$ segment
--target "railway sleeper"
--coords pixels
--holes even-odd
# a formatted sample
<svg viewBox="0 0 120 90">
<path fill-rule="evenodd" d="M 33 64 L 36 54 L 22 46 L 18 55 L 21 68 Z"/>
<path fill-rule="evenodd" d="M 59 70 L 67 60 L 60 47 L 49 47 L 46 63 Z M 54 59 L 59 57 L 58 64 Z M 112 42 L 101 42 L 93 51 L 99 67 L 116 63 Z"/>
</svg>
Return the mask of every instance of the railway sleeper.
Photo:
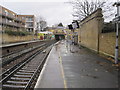
<svg viewBox="0 0 120 90">
<path fill-rule="evenodd" d="M 26 86 L 27 84 L 27 82 L 20 82 L 14 81 L 10 81 L 5 84 L 3 85 L 16 85 L 19 86 L 17 85 Z"/>
<path fill-rule="evenodd" d="M 29 78 L 33 75 L 21 75 L 15 74 L 14 77 L 18 77 L 27 78 L 28 77 Z"/>
<path fill-rule="evenodd" d="M 20 88 L 18 89 L 22 88 L 25 88 L 25 86 L 21 85 L 13 85 L 5 84 L 4 83 L 3 88 Z"/>
<path fill-rule="evenodd" d="M 22 72 L 18 72 L 15 74 L 24 75 L 33 75 L 33 73 Z"/>
<path fill-rule="evenodd" d="M 25 66 L 26 67 L 22 67 L 22 69 L 30 69 L 28 68 L 32 69 L 30 68 L 35 69 L 36 69 L 36 67 L 32 67 L 31 65 L 31 67 Z"/>
<path fill-rule="evenodd" d="M 27 84 L 29 82 L 23 81 L 7 81 L 7 83 L 19 84 Z"/>
<path fill-rule="evenodd" d="M 24 81 L 28 81 L 32 78 L 28 78 L 16 77 L 11 77 L 11 80 L 19 80 Z"/>
<path fill-rule="evenodd" d="M 26 69 L 21 69 L 25 71 L 30 71 L 35 72 L 36 70 L 37 69 L 28 68 Z"/>
<path fill-rule="evenodd" d="M 29 80 L 27 79 L 16 79 L 18 80 L 14 79 L 9 79 L 8 81 L 20 82 L 29 82 Z M 3 83 L 6 84 L 6 83 L 7 82 Z"/>
<path fill-rule="evenodd" d="M 35 69 L 37 67 L 30 67 L 26 66 L 21 69 L 27 69 L 31 68 Z"/>
<path fill-rule="evenodd" d="M 14 59 L 20 56 L 24 53 L 24 54 L 38 48 L 41 46 L 45 45 L 43 44 L 39 46 L 33 48 L 33 47 L 26 50 L 20 51 L 20 52 L 16 54 L 16 53 L 11 55 L 4 58 L 2 59 L 6 59 L 2 61 L 5 61 L 1 63 L 3 64 L 0 64 L 0 65 L 4 65 L 9 63 L 14 60 L 13 59 L 14 57 Z"/>
<path fill-rule="evenodd" d="M 30 69 L 29 71 L 23 70 L 19 70 L 20 72 L 29 73 L 34 73 L 36 71 L 31 71 Z"/>
<path fill-rule="evenodd" d="M 16 76 L 14 76 L 12 77 L 17 79 L 13 79 L 16 80 L 21 80 L 19 79 L 24 80 L 25 79 L 26 80 L 30 80 L 32 78 L 30 77 L 23 77 L 17 76 L 19 77 Z"/>
</svg>

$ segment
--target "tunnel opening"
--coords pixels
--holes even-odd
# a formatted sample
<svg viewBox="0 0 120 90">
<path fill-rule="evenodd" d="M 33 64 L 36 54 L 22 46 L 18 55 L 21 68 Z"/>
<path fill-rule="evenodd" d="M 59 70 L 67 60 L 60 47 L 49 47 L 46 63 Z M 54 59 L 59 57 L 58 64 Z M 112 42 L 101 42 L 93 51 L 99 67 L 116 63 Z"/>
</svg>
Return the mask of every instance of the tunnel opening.
<svg viewBox="0 0 120 90">
<path fill-rule="evenodd" d="M 55 39 L 59 41 L 60 40 L 61 40 L 65 39 L 65 35 L 55 35 Z"/>
</svg>

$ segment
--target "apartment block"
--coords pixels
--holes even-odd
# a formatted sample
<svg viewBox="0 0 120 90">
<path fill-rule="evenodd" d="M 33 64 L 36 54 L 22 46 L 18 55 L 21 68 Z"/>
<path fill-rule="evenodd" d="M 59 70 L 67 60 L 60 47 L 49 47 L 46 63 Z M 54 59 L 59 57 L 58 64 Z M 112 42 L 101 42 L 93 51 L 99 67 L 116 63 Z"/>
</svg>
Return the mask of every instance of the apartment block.
<svg viewBox="0 0 120 90">
<path fill-rule="evenodd" d="M 24 17 L 25 19 L 25 26 L 26 30 L 30 32 L 34 32 L 35 26 L 35 16 L 33 15 L 17 15 L 20 17 Z"/>
<path fill-rule="evenodd" d="M 19 15 L 16 13 L 2 6 L 0 6 L 0 27 L 2 27 L 1 31 L 2 29 L 3 31 L 6 30 L 15 30 L 13 31 L 22 30 L 26 30 L 30 32 L 34 32 L 34 17 L 35 19 L 34 15 Z"/>
<path fill-rule="evenodd" d="M 25 18 L 19 17 L 19 15 L 18 15 L 14 12 L 4 7 L 0 6 L 0 27 L 2 27 L 2 30 L 16 30 L 14 31 L 20 30 L 24 30 L 25 28 Z"/>
</svg>

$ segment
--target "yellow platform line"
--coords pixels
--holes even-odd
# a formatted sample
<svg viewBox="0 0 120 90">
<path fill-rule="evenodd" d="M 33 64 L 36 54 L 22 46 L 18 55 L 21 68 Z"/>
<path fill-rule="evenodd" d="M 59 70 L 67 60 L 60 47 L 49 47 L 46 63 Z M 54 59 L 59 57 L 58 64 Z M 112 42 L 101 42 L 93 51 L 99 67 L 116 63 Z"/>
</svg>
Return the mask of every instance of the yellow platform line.
<svg viewBox="0 0 120 90">
<path fill-rule="evenodd" d="M 67 83 L 65 79 L 64 68 L 63 70 L 62 59 L 59 51 L 59 60 L 61 68 L 62 78 L 63 76 L 64 86 L 65 90 L 67 90 Z"/>
</svg>

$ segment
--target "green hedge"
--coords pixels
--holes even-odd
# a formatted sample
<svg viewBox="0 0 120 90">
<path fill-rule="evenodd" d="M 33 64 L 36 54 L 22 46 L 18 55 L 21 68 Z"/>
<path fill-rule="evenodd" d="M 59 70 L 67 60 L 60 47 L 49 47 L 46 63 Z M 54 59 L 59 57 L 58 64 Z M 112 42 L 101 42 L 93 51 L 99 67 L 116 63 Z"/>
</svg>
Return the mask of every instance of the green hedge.
<svg viewBox="0 0 120 90">
<path fill-rule="evenodd" d="M 24 31 L 14 31 L 10 30 L 6 30 L 3 32 L 9 35 L 18 36 L 22 36 L 31 35 L 31 33 Z"/>
</svg>

